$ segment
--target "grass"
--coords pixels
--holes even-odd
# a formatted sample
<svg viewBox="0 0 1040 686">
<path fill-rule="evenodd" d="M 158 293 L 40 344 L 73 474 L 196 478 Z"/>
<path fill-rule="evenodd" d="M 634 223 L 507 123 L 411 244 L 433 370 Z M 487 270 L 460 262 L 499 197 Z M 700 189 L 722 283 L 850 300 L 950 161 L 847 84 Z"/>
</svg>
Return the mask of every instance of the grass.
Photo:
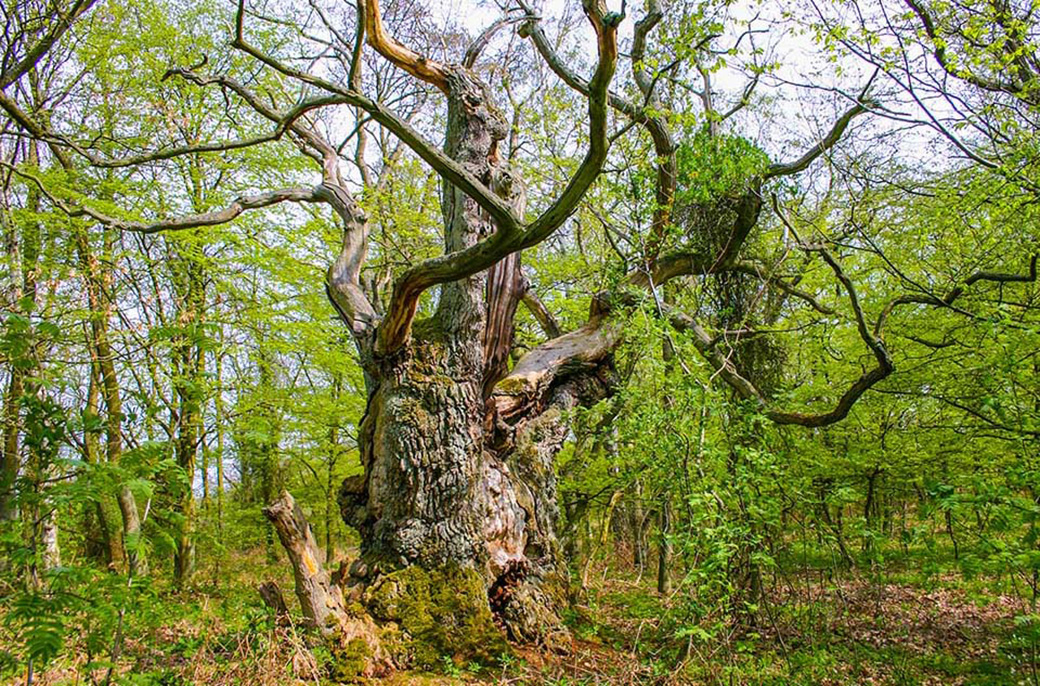
<svg viewBox="0 0 1040 686">
<path fill-rule="evenodd" d="M 710 605 L 682 585 L 667 598 L 657 595 L 651 579 L 629 567 L 600 564 L 580 602 L 566 612 L 574 640 L 565 656 L 519 645 L 516 655 L 491 668 L 455 664 L 446 658 L 438 673 L 400 673 L 382 684 L 619 685 L 633 684 L 778 685 L 818 684 L 824 686 L 851 684 L 985 686 L 1037 684 L 1036 651 L 1040 636 L 1037 622 L 1020 620 L 1029 608 L 1008 592 L 1009 584 L 981 577 L 967 579 L 955 573 L 921 574 L 907 558 L 884 575 L 816 570 L 774 575 L 768 582 L 766 598 L 742 626 L 721 621 Z M 324 684 L 326 654 L 295 626 L 275 626 L 255 589 L 260 581 L 277 580 L 292 605 L 290 570 L 283 562 L 268 563 L 262 550 L 227 554 L 219 567 L 203 570 L 190 594 L 176 591 L 160 576 L 127 607 L 124 642 L 112 683 L 168 686 L 201 683 L 216 685 Z M 109 665 L 96 656 L 109 653 L 89 633 L 67 636 L 64 653 L 33 681 L 41 686 L 102 683 Z M 99 622 L 98 636 L 109 637 L 112 629 Z"/>
</svg>

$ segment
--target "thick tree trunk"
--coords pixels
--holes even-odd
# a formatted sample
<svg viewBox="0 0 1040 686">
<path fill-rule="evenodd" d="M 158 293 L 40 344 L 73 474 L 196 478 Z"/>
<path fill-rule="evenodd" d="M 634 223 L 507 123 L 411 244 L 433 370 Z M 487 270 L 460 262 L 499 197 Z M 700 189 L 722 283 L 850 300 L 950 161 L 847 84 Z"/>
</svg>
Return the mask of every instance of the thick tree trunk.
<svg viewBox="0 0 1040 686">
<path fill-rule="evenodd" d="M 367 219 L 344 186 L 336 167 L 337 152 L 313 135 L 307 140 L 322 151 L 326 164 L 316 198 L 331 204 L 344 223 L 343 251 L 327 273 L 327 294 L 355 337 L 367 378 L 368 402 L 358 441 L 364 473 L 344 481 L 339 498 L 343 519 L 362 534 L 361 556 L 350 568 L 350 602 L 341 610 L 332 584 L 307 564 L 318 548 L 302 527 L 268 510 L 293 561 L 302 603 L 328 602 L 349 628 L 359 610 L 379 628 L 378 646 L 398 665 L 434 666 L 447 654 L 466 660 L 492 661 L 506 648 L 500 626 L 517 639 L 550 641 L 564 634 L 558 610 L 565 597 L 565 576 L 556 535 L 557 499 L 553 459 L 567 437 L 566 410 L 605 396 L 616 333 L 597 316 L 588 326 L 537 348 L 508 372 L 515 309 L 523 293 L 519 249 L 540 242 L 565 220 L 602 166 L 606 148 L 606 89 L 616 62 L 616 27 L 622 15 L 607 12 L 602 3 L 587 3 L 585 9 L 595 29 L 600 62 L 589 85 L 590 145 L 587 155 L 561 196 L 533 223 L 524 222 L 524 187 L 497 151 L 509 128 L 485 87 L 466 65 L 439 65 L 385 35 L 376 2 L 359 3 L 369 43 L 388 60 L 447 95 L 448 104 L 445 152 L 454 164 L 441 166 L 442 156 L 424 146 L 420 154 L 444 174 L 442 197 L 445 257 L 408 271 L 397 281 L 385 316 L 362 291 L 360 270 L 366 249 Z M 435 315 L 415 321 L 420 295 L 439 283 Z"/>
<path fill-rule="evenodd" d="M 469 659 L 493 660 L 504 647 L 498 625 L 513 639 L 559 646 L 566 635 L 558 614 L 567 597 L 566 574 L 556 534 L 558 507 L 553 459 L 568 435 L 566 412 L 580 404 L 589 404 L 605 396 L 613 379 L 607 351 L 615 345 L 616 333 L 594 316 L 589 325 L 525 356 L 486 401 L 482 398 L 481 338 L 448 336 L 430 322 L 418 322 L 410 343 L 383 366 L 361 426 L 360 441 L 365 474 L 345 480 L 339 499 L 345 521 L 362 534 L 362 556 L 349 570 L 359 598 L 382 625 L 400 627 L 408 638 L 407 658 L 394 651 L 395 660 L 430 665 L 446 653 Z"/>
<path fill-rule="evenodd" d="M 340 498 L 344 519 L 361 532 L 363 560 L 351 569 L 356 578 L 368 582 L 387 572 L 414 565 L 429 570 L 457 568 L 475 571 L 493 602 L 493 609 L 514 638 L 526 640 L 552 640 L 561 630 L 557 608 L 565 596 L 565 575 L 556 534 L 558 510 L 552 460 L 568 433 L 561 413 L 581 401 L 602 395 L 602 384 L 574 380 L 560 385 L 549 400 L 549 409 L 533 418 L 510 422 L 500 416 L 485 419 L 485 403 L 481 396 L 481 374 L 459 375 L 452 361 L 450 341 L 425 339 L 422 325 L 411 343 L 372 396 L 361 432 L 365 475 L 346 480 Z"/>
<path fill-rule="evenodd" d="M 359 433 L 364 474 L 344 481 L 339 498 L 343 519 L 361 533 L 362 555 L 349 570 L 357 595 L 380 625 L 399 627 L 405 640 L 389 639 L 396 662 L 437 663 L 445 653 L 467 659 L 494 660 L 504 648 L 499 625 L 514 639 L 557 643 L 565 634 L 558 611 L 566 598 L 566 576 L 556 534 L 558 511 L 553 460 L 568 434 L 562 413 L 578 404 L 603 397 L 606 387 L 597 374 L 605 357 L 599 349 L 588 364 L 565 364 L 582 353 L 586 337 L 569 339 L 524 370 L 518 367 L 503 381 L 511 342 L 513 316 L 522 293 L 517 254 L 484 273 L 442 285 L 435 316 L 414 323 L 408 343 L 388 356 L 362 350 L 371 386 L 368 405 Z M 447 70 L 448 118 L 446 152 L 523 214 L 524 188 L 496 152 L 508 129 L 482 84 L 463 66 Z M 495 232 L 497 227 L 471 198 L 447 183 L 441 194 L 447 252 L 460 251 Z"/>
</svg>

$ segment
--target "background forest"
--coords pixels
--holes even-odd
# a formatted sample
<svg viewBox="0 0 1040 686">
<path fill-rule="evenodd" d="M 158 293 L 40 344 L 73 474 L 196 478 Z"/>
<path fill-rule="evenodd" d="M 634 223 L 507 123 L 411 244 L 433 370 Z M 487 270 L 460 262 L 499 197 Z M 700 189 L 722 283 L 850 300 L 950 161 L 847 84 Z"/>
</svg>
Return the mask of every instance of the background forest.
<svg viewBox="0 0 1040 686">
<path fill-rule="evenodd" d="M 0 40 L 0 389 L 0 679 L 18 684 L 267 684 L 336 682 L 566 684 L 1040 684 L 1040 289 L 1040 20 L 1033 0 L 648 0 L 644 3 L 377 0 L 3 0 Z"/>
</svg>

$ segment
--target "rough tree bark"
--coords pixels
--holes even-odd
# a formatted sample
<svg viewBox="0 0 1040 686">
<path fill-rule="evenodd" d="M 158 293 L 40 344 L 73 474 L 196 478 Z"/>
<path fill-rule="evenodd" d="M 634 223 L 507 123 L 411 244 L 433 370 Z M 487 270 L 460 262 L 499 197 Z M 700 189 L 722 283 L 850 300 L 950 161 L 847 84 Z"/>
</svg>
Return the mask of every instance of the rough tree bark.
<svg viewBox="0 0 1040 686">
<path fill-rule="evenodd" d="M 551 640 L 562 632 L 557 608 L 566 591 L 556 532 L 557 505 L 552 460 L 567 434 L 560 413 L 574 405 L 604 396 L 607 361 L 545 379 L 546 388 L 527 388 L 528 379 L 515 374 L 501 381 L 512 335 L 512 319 L 521 295 L 518 255 L 512 254 L 487 272 L 444 284 L 435 316 L 413 324 L 410 338 L 399 350 L 373 360 L 371 397 L 361 429 L 361 452 L 365 475 L 347 480 L 339 496 L 344 519 L 362 533 L 362 561 L 351 570 L 357 580 L 369 582 L 388 572 L 415 565 L 425 569 L 459 568 L 474 571 L 490 594 L 493 610 L 514 639 Z M 492 105 L 489 93 L 471 71 L 459 65 L 442 66 L 449 113 L 446 152 L 523 216 L 523 186 L 496 151 L 508 131 L 506 122 Z M 446 252 L 464 250 L 500 230 L 473 199 L 446 182 L 442 197 Z M 517 401 L 519 392 L 537 391 L 537 402 Z"/>
<path fill-rule="evenodd" d="M 611 328 L 597 325 L 527 357 L 506 377 L 514 314 L 524 291 L 518 251 L 543 239 L 566 219 L 600 168 L 606 153 L 605 92 L 616 61 L 616 27 L 621 17 L 608 14 L 600 3 L 586 2 L 586 10 L 599 36 L 601 63 L 593 79 L 595 98 L 590 98 L 591 150 L 560 199 L 535 221 L 524 225 L 525 185 L 498 152 L 509 127 L 467 59 L 464 64 L 440 64 L 419 55 L 386 35 L 375 0 L 361 3 L 365 36 L 383 57 L 417 78 L 437 86 L 449 105 L 444 152 L 433 150 L 402 126 L 397 132 L 445 177 L 442 193 L 445 256 L 410 269 L 396 282 L 387 312 L 379 320 L 358 286 L 358 266 L 364 255 L 365 218 L 334 172 L 327 172 L 320 198 L 332 204 L 346 224 L 343 252 L 328 274 L 329 295 L 355 336 L 366 371 L 369 399 L 358 437 L 364 474 L 344 481 L 339 498 L 343 519 L 361 533 L 361 556 L 350 568 L 351 593 L 381 627 L 380 646 L 397 663 L 432 664 L 444 654 L 491 660 L 504 648 L 499 626 L 515 639 L 554 642 L 564 633 L 558 612 L 566 597 L 565 578 L 556 534 L 557 502 L 552 460 L 567 435 L 562 413 L 578 404 L 603 397 L 609 384 Z M 440 283 L 435 314 L 415 322 L 419 294 Z M 341 89 L 385 125 L 383 111 Z"/>
</svg>

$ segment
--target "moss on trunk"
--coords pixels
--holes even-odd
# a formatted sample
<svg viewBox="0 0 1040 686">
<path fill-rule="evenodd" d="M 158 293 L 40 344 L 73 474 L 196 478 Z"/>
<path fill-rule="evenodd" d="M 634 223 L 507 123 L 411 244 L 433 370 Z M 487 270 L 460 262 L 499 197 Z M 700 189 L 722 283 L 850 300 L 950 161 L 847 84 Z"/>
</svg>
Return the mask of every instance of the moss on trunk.
<svg viewBox="0 0 1040 686">
<path fill-rule="evenodd" d="M 397 571 L 384 574 L 364 593 L 364 602 L 373 616 L 384 628 L 383 639 L 385 645 L 398 664 L 430 669 L 440 664 L 446 657 L 460 663 L 493 664 L 510 650 L 500 628 L 496 625 L 488 603 L 486 582 L 477 571 L 452 565 L 429 570 L 413 565 Z"/>
</svg>

